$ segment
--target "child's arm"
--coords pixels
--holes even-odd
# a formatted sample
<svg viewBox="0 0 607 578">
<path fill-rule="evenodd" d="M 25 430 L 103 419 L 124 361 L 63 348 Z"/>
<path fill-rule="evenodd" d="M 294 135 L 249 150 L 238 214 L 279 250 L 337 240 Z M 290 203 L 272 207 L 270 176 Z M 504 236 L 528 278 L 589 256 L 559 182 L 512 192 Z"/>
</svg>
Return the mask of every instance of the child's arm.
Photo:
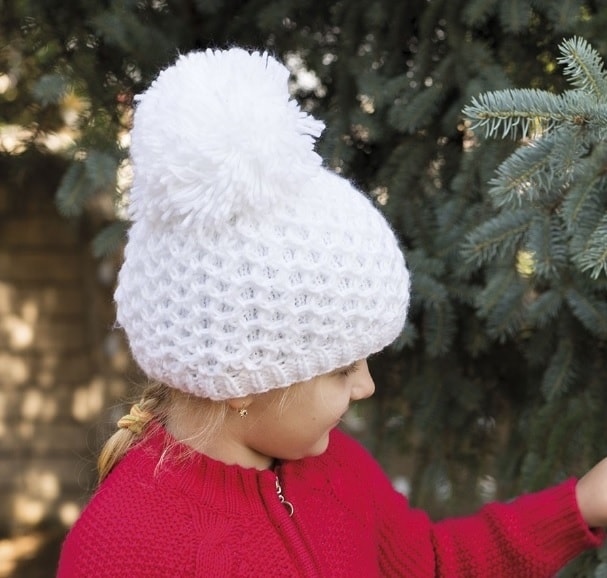
<svg viewBox="0 0 607 578">
<path fill-rule="evenodd" d="M 518 576 L 528 578 L 551 577 L 568 562 L 585 550 L 600 545 L 604 536 L 602 530 L 591 530 L 579 509 L 576 500 L 576 483 L 573 478 L 559 485 L 539 492 L 523 495 L 508 503 L 491 503 L 481 509 L 477 514 L 463 518 L 453 518 L 435 524 L 432 530 L 439 576 L 488 576 L 497 577 Z"/>
<path fill-rule="evenodd" d="M 588 525 L 593 528 L 598 528 L 607 527 L 607 457 L 596 465 L 577 482 L 576 489 L 576 496 L 581 515 Z"/>
<path fill-rule="evenodd" d="M 435 523 L 422 511 L 411 507 L 406 499 L 395 491 L 380 467 L 366 451 L 343 435 L 333 437 L 342 449 L 332 460 L 347 455 L 356 465 L 357 476 L 339 488 L 342 493 L 348 486 L 356 496 L 371 495 L 378 527 L 377 541 L 381 573 L 385 576 L 418 576 L 491 578 L 551 578 L 567 563 L 586 550 L 600 545 L 604 538 L 603 525 L 607 525 L 607 460 L 599 464 L 578 482 L 572 478 L 560 484 L 542 491 L 523 495 L 506 503 L 494 502 L 485 506 L 473 515 L 448 519 Z"/>
</svg>

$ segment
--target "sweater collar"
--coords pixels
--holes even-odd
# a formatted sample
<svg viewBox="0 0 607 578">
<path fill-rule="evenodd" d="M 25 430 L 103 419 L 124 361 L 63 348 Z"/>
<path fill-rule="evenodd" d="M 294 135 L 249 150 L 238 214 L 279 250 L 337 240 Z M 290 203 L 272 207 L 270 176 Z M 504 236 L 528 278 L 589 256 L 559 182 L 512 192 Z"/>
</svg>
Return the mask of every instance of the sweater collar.
<svg viewBox="0 0 607 578">
<path fill-rule="evenodd" d="M 176 440 L 162 425 L 155 423 L 150 425 L 140 444 L 132 451 L 134 460 L 139 462 L 138 467 L 150 471 L 158 484 L 171 486 L 191 498 L 216 507 L 223 503 L 225 513 L 242 513 L 243 508 L 250 510 L 265 510 L 260 495 L 275 497 L 276 478 L 285 476 L 296 462 L 286 462 L 279 465 L 273 470 L 260 470 L 227 464 L 209 457 Z"/>
</svg>

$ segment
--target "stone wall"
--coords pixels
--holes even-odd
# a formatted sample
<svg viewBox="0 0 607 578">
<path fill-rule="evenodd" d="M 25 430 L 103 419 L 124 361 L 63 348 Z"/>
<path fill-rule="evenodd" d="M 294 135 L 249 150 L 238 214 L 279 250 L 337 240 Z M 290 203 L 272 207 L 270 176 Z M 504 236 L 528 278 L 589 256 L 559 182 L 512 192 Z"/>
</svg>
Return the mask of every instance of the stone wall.
<svg viewBox="0 0 607 578">
<path fill-rule="evenodd" d="M 57 214 L 52 197 L 55 186 L 38 177 L 40 191 L 31 183 L 16 191 L 0 187 L 0 576 L 9 576 L 17 554 L 12 555 L 6 541 L 51 528 L 64 532 L 74 521 L 95 484 L 95 454 L 123 409 L 121 402 L 129 393 L 126 383 L 130 362 L 121 334 L 113 330 L 112 294 L 118 260 L 94 260 L 90 245 L 93 227 L 87 219 L 72 222 Z"/>
</svg>

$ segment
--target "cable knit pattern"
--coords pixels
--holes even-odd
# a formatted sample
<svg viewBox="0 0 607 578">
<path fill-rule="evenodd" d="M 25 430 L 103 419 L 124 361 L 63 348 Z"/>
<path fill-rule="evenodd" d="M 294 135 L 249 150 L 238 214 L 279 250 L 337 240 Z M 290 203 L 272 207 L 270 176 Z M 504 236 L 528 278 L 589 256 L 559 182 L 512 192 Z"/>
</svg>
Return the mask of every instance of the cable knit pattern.
<svg viewBox="0 0 607 578">
<path fill-rule="evenodd" d="M 583 550 L 601 544 L 603 532 L 590 532 L 581 518 L 575 500 L 573 479 L 546 491 L 522 496 L 509 504 L 490 504 L 472 516 L 433 524 L 422 511 L 411 508 L 403 496 L 395 492 L 377 464 L 361 446 L 339 431 L 333 431 L 328 451 L 321 456 L 282 464 L 275 473 L 224 465 L 173 442 L 161 427 L 154 427 L 143 442 L 128 453 L 103 484 L 65 540 L 57 578 L 81 578 L 308 577 L 387 577 L 548 578 Z M 291 518 L 276 496 L 275 475 L 279 476 L 285 497 L 293 503 L 296 512 Z M 159 466 L 159 460 L 167 447 L 171 448 Z"/>
<path fill-rule="evenodd" d="M 137 101 L 131 147 L 134 170 L 130 212 L 133 221 L 115 294 L 118 322 L 126 331 L 133 356 L 149 377 L 204 398 L 226 399 L 283 387 L 326 373 L 381 350 L 398 336 L 405 322 L 409 296 L 409 275 L 396 239 L 385 219 L 366 197 L 343 178 L 322 167 L 313 146 L 324 125 L 301 111 L 288 93 L 288 70 L 268 55 L 233 49 L 189 53 L 163 72 Z"/>
</svg>

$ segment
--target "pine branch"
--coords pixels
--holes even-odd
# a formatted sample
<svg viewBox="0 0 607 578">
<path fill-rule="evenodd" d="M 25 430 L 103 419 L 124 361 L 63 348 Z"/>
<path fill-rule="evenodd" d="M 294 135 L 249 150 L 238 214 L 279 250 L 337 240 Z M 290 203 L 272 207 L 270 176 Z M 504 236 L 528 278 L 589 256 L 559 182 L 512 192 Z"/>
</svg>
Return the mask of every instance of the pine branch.
<svg viewBox="0 0 607 578">
<path fill-rule="evenodd" d="M 532 220 L 532 214 L 527 210 L 522 209 L 504 212 L 478 226 L 467 236 L 462 249 L 462 255 L 465 260 L 479 266 L 497 257 L 502 257 L 508 254 L 513 254 L 526 233 Z"/>
<path fill-rule="evenodd" d="M 95 257 L 102 257 L 110 255 L 117 251 L 118 249 L 126 239 L 127 231 L 130 224 L 128 221 L 119 220 L 112 223 L 100 231 L 93 240 L 93 253 Z"/>
<path fill-rule="evenodd" d="M 499 2 L 499 10 L 502 24 L 505 29 L 515 34 L 528 29 L 532 13 L 531 7 L 528 0 L 511 0 L 507 2 Z"/>
<path fill-rule="evenodd" d="M 419 337 L 417 329 L 414 323 L 406 323 L 399 337 L 388 347 L 392 350 L 396 352 L 400 352 L 404 349 L 413 347 L 417 341 Z"/>
<path fill-rule="evenodd" d="M 456 332 L 455 315 L 451 303 L 447 301 L 437 306 L 425 308 L 424 317 L 424 338 L 428 354 L 433 357 L 437 357 L 446 353 L 450 350 Z"/>
<path fill-rule="evenodd" d="M 412 134 L 430 121 L 440 106 L 445 97 L 445 89 L 440 83 L 436 83 L 431 86 L 417 93 L 409 102 L 404 105 L 395 104 L 390 111 L 389 118 L 390 124 L 396 129 L 406 133 Z"/>
<path fill-rule="evenodd" d="M 473 98 L 471 104 L 464 107 L 463 114 L 472 121 L 472 129 L 480 128 L 484 129 L 485 136 L 489 138 L 505 138 L 509 136 L 516 138 L 530 136 L 539 132 L 551 130 L 556 124 L 568 121 L 572 122 L 577 116 L 577 111 L 568 111 L 563 109 L 563 99 L 557 95 L 535 89 L 510 89 L 506 90 L 489 92 Z"/>
<path fill-rule="evenodd" d="M 447 199 L 440 203 L 440 208 L 437 212 L 437 226 L 442 234 L 436 236 L 435 243 L 436 254 L 449 263 L 457 275 L 465 274 L 464 267 L 459 267 L 460 262 L 458 246 L 465 235 L 476 222 L 476 212 L 471 210 L 469 203 L 465 197 L 460 195 Z"/>
<path fill-rule="evenodd" d="M 87 198 L 92 193 L 86 175 L 86 169 L 83 161 L 76 161 L 68 168 L 63 177 L 56 193 L 56 202 L 59 212 L 63 215 L 69 217 L 78 216 L 82 213 L 83 199 Z"/>
<path fill-rule="evenodd" d="M 577 371 L 575 362 L 574 347 L 572 340 L 570 339 L 561 338 L 557 349 L 552 357 L 543 377 L 541 388 L 545 398 L 549 403 L 564 395 L 574 382 L 577 376 Z"/>
<path fill-rule="evenodd" d="M 598 224 L 588 239 L 585 251 L 580 254 L 575 260 L 581 271 L 584 272 L 590 271 L 591 278 L 597 279 L 601 273 L 607 274 L 607 214 L 603 214 Z"/>
<path fill-rule="evenodd" d="M 584 227 L 585 223 L 588 222 L 588 214 L 595 216 L 602 211 L 602 206 L 600 200 L 601 193 L 607 189 L 607 179 L 606 177 L 591 170 L 586 170 L 582 174 L 576 175 L 561 206 L 561 209 L 564 221 L 569 231 L 574 231 Z M 592 218 L 591 227 L 596 226 L 596 220 Z M 586 169 L 590 168 L 585 166 Z"/>
<path fill-rule="evenodd" d="M 512 284 L 517 283 L 516 276 L 516 272 L 511 268 L 504 268 L 498 270 L 489 280 L 483 289 L 477 295 L 475 305 L 477 309 L 479 316 L 486 319 L 499 302 L 503 300 L 504 296 L 508 291 Z"/>
<path fill-rule="evenodd" d="M 566 300 L 571 310 L 575 316 L 590 333 L 602 339 L 607 339 L 607 305 L 604 301 L 599 300 L 588 294 L 584 294 L 574 288 L 570 288 L 566 293 Z"/>
<path fill-rule="evenodd" d="M 63 75 L 59 74 L 45 74 L 38 79 L 32 89 L 32 96 L 43 106 L 47 106 L 53 104 L 58 104 L 66 95 L 70 88 L 69 83 Z"/>
<path fill-rule="evenodd" d="M 521 147 L 512 154 L 497 168 L 495 177 L 489 181 L 490 188 L 489 193 L 497 207 L 520 207 L 523 200 L 533 200 L 538 199 L 543 191 L 550 185 L 555 173 L 555 164 L 552 158 L 554 147 L 554 139 L 546 138 L 533 142 L 525 147 Z"/>
<path fill-rule="evenodd" d="M 518 334 L 525 322 L 525 315 L 524 300 L 526 289 L 525 284 L 521 283 L 519 279 L 513 279 L 509 285 L 504 288 L 499 294 L 499 298 L 493 305 L 487 316 L 487 331 L 492 337 L 496 338 L 501 342 L 505 342 L 508 338 Z M 486 293 L 483 297 L 487 297 Z"/>
<path fill-rule="evenodd" d="M 423 273 L 433 277 L 440 277 L 445 271 L 445 263 L 443 260 L 433 257 L 424 249 L 415 249 L 408 252 L 407 258 L 410 268 L 415 271 L 415 275 Z"/>
<path fill-rule="evenodd" d="M 90 150 L 85 160 L 75 160 L 66 172 L 60 184 L 56 194 L 56 203 L 61 214 L 68 216 L 81 216 L 86 201 L 96 193 L 102 190 L 110 190 L 115 188 L 116 182 L 116 174 L 118 167 L 118 159 L 112 155 L 100 151 Z"/>
<path fill-rule="evenodd" d="M 560 292 L 554 289 L 550 289 L 533 299 L 527 307 L 527 318 L 535 327 L 543 327 L 558 316 L 562 306 L 563 298 Z"/>
<path fill-rule="evenodd" d="M 533 273 L 543 279 L 557 279 L 560 271 L 567 265 L 567 248 L 566 244 L 567 238 L 559 215 L 539 213 L 533 220 L 527 235 L 526 249 L 533 255 Z"/>
<path fill-rule="evenodd" d="M 484 25 L 494 11 L 497 4 L 497 0 L 471 0 L 463 5 L 461 17 L 463 22 L 470 27 Z"/>
<path fill-rule="evenodd" d="M 544 11 L 557 31 L 570 31 L 577 23 L 583 14 L 584 2 L 579 0 L 568 0 L 564 2 L 560 0 L 534 0 L 535 7 Z"/>
<path fill-rule="evenodd" d="M 417 294 L 417 299 L 429 306 L 439 306 L 445 303 L 448 299 L 448 292 L 444 285 L 422 271 L 415 269 L 415 287 Z"/>
<path fill-rule="evenodd" d="M 471 104 L 464 107 L 463 112 L 472 122 L 472 129 L 479 128 L 484 129 L 485 136 L 491 138 L 504 138 L 535 137 L 551 131 L 555 126 L 567 125 L 582 128 L 590 126 L 600 132 L 599 138 L 603 138 L 607 127 L 607 106 L 604 100 L 607 95 L 607 78 L 600 55 L 595 51 L 582 39 L 575 38 L 563 43 L 560 48 L 564 56 L 559 59 L 560 63 L 566 65 L 564 73 L 577 89 L 558 95 L 535 89 L 512 89 L 485 93 L 473 98 Z"/>
<path fill-rule="evenodd" d="M 607 95 L 607 75 L 605 71 L 601 54 L 594 50 L 583 38 L 576 37 L 563 41 L 559 47 L 562 56 L 556 60 L 564 66 L 564 74 L 575 87 L 597 99 L 604 99 Z"/>
</svg>

